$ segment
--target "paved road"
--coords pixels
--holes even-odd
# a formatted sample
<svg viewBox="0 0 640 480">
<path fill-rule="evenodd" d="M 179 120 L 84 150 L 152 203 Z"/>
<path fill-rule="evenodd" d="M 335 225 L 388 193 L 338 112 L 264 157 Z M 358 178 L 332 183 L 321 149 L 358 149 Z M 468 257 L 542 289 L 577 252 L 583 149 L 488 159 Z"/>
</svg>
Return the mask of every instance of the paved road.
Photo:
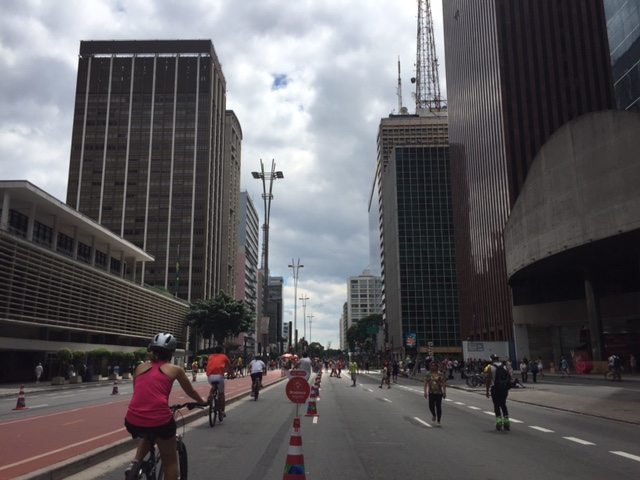
<svg viewBox="0 0 640 480">
<path fill-rule="evenodd" d="M 544 380 L 535 384 L 528 383 L 527 388 L 511 389 L 509 397 L 510 401 L 527 403 L 555 409 L 640 425 L 640 376 L 627 376 L 622 383 L 605 381 L 602 375 L 594 375 L 574 376 L 564 379 L 557 375 L 548 375 Z M 61 478 L 65 476 L 52 476 L 52 471 L 57 469 L 67 475 L 80 465 L 84 468 L 127 448 L 132 440 L 124 439 L 107 446 L 79 455 L 53 467 L 46 468 L 47 472 L 40 472 L 19 477 L 24 479 Z M 24 384 L 26 405 L 29 406 L 29 394 L 46 390 L 72 390 L 80 387 L 80 385 L 53 386 L 44 384 L 37 385 L 33 384 Z M 20 385 L 1 385 L 0 397 L 18 397 Z M 413 379 L 399 378 L 399 384 L 413 385 L 422 383 L 422 374 Z M 459 376 L 455 379 L 449 381 L 449 387 L 469 390 Z M 104 380 L 95 388 L 112 388 L 114 382 Z M 371 371 L 370 376 L 377 379 L 381 377 L 379 372 Z M 280 375 L 270 375 L 272 381 L 280 381 Z M 484 395 L 484 389 L 476 389 L 477 395 Z M 15 411 L 15 417 L 19 418 L 25 412 Z M 239 396 L 247 396 L 248 388 L 246 392 Z"/>
</svg>

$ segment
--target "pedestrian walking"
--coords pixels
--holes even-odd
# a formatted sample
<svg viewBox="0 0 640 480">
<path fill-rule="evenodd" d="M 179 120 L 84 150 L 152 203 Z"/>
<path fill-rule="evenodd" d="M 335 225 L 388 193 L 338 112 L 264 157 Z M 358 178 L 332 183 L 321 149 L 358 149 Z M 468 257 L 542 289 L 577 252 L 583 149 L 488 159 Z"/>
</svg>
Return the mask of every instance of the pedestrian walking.
<svg viewBox="0 0 640 480">
<path fill-rule="evenodd" d="M 352 361 L 349 366 L 349 369 L 352 382 L 352 386 L 356 387 L 356 376 L 358 369 L 358 365 L 356 361 Z"/>
<path fill-rule="evenodd" d="M 523 383 L 527 383 L 528 379 L 528 371 L 529 367 L 527 358 L 525 357 L 521 360 L 520 365 L 520 369 L 522 381 Z"/>
<path fill-rule="evenodd" d="M 544 365 L 541 357 L 538 357 L 537 363 L 538 373 L 540 375 L 541 379 L 544 379 L 545 376 L 543 371 Z"/>
<path fill-rule="evenodd" d="M 492 362 L 487 370 L 486 383 L 486 398 L 491 397 L 494 407 L 494 411 L 496 419 L 496 430 L 510 430 L 510 422 L 509 415 L 506 403 L 511 382 L 509 373 L 500 360 L 499 355 L 491 355 Z"/>
<path fill-rule="evenodd" d="M 446 381 L 443 374 L 438 371 L 437 364 L 436 362 L 431 362 L 430 366 L 430 370 L 425 377 L 424 382 L 424 396 L 429 400 L 429 409 L 432 415 L 432 421 L 436 422 L 437 427 L 441 427 L 442 407 L 442 400 L 446 398 Z"/>
<path fill-rule="evenodd" d="M 637 371 L 637 362 L 636 358 L 634 354 L 631 354 L 630 357 L 630 372 L 632 373 L 636 373 Z"/>
<path fill-rule="evenodd" d="M 398 377 L 399 371 L 399 365 L 397 361 L 394 361 L 392 365 L 392 381 L 397 384 Z"/>
<path fill-rule="evenodd" d="M 534 360 L 533 360 L 529 362 L 533 383 L 537 383 L 538 365 L 538 363 Z"/>
<path fill-rule="evenodd" d="M 561 373 L 562 373 L 561 377 L 564 378 L 565 376 L 569 377 L 571 376 L 569 372 L 569 366 L 568 361 L 563 357 L 565 356 L 561 356 L 560 359 Z"/>
<path fill-rule="evenodd" d="M 40 383 L 40 379 L 42 375 L 43 371 L 43 368 L 41 363 L 40 363 L 35 367 L 36 383 L 38 384 Z"/>
<path fill-rule="evenodd" d="M 390 389 L 390 385 L 389 378 L 390 380 L 390 375 L 388 367 L 385 365 L 383 366 L 381 383 L 379 387 L 379 388 L 383 388 L 383 386 L 386 382 L 387 388 Z"/>
</svg>

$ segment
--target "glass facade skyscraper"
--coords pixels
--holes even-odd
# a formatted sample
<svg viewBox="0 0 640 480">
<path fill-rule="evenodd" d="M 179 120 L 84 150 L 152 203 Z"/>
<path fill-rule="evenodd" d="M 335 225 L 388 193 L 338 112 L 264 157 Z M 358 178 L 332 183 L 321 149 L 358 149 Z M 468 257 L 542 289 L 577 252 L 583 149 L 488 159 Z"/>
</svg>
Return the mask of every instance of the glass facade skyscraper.
<svg viewBox="0 0 640 480">
<path fill-rule="evenodd" d="M 604 0 L 607 22 L 607 26 L 616 98 L 618 108 L 622 110 L 640 111 L 640 0 Z"/>
</svg>

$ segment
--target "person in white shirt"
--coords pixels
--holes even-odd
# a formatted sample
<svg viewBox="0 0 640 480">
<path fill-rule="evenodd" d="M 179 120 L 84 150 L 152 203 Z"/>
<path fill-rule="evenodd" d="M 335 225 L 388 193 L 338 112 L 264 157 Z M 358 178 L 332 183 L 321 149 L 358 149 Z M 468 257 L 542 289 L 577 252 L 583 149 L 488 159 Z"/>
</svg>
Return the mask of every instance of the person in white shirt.
<svg viewBox="0 0 640 480">
<path fill-rule="evenodd" d="M 259 383 L 259 388 L 263 387 L 262 386 L 262 381 L 263 372 L 266 372 L 266 364 L 262 361 L 260 356 L 258 355 L 251 361 L 248 367 L 249 371 L 252 381 L 252 385 L 257 379 Z M 253 390 L 251 396 L 255 396 Z"/>
<path fill-rule="evenodd" d="M 309 377 L 311 373 L 312 369 L 312 363 L 311 359 L 308 358 L 308 354 L 306 351 L 302 353 L 302 357 L 299 361 L 298 366 L 298 368 L 307 372 Z"/>
</svg>

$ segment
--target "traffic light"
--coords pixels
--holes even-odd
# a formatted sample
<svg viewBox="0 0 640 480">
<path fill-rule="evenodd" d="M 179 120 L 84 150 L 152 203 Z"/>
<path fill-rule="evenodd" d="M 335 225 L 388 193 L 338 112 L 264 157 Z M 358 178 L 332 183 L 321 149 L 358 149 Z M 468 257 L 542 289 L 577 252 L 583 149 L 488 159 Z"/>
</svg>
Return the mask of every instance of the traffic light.
<svg viewBox="0 0 640 480">
<path fill-rule="evenodd" d="M 387 348 L 386 346 L 385 351 L 387 354 L 390 352 L 390 348 L 388 347 Z"/>
<path fill-rule="evenodd" d="M 293 350 L 293 346 L 291 345 L 289 345 L 289 352 L 292 352 Z"/>
</svg>

